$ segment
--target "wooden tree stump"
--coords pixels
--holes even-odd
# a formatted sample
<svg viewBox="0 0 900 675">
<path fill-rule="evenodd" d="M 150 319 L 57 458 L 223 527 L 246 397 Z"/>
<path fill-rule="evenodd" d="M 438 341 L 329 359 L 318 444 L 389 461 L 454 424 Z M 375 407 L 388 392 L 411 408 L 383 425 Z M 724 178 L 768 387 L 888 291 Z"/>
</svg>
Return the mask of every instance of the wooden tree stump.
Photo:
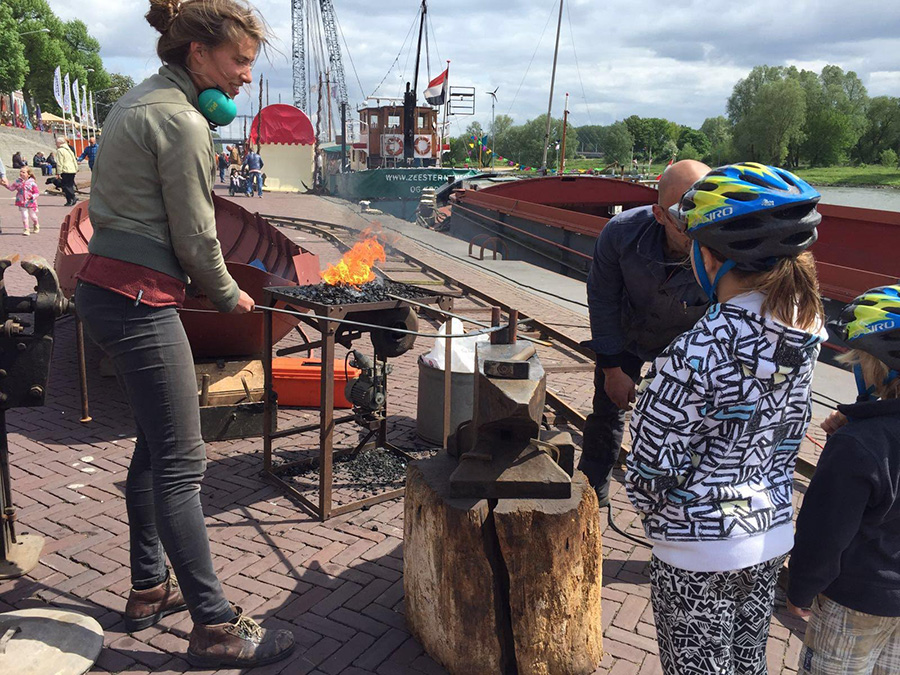
<svg viewBox="0 0 900 675">
<path fill-rule="evenodd" d="M 516 671 L 521 675 L 580 675 L 594 672 L 602 658 L 601 591 L 602 571 L 602 546 L 596 496 L 581 473 L 576 472 L 570 499 L 544 500 L 500 499 L 493 506 L 486 500 L 450 498 L 449 477 L 457 463 L 442 452 L 434 458 L 410 463 L 407 471 L 404 529 L 404 581 L 406 618 L 410 629 L 432 658 L 441 663 L 452 675 L 494 675 Z"/>
</svg>

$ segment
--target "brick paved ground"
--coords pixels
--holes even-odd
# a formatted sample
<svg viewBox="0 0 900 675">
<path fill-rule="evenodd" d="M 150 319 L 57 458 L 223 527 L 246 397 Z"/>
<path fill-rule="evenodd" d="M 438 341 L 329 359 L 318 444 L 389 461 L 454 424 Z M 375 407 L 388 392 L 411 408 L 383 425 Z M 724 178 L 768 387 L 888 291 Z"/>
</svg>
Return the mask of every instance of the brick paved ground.
<svg viewBox="0 0 900 675">
<path fill-rule="evenodd" d="M 394 500 L 320 524 L 260 478 L 261 442 L 251 439 L 208 445 L 209 464 L 202 494 L 216 567 L 229 598 L 267 626 L 291 628 L 301 644 L 294 659 L 253 672 L 348 675 L 444 672 L 409 634 L 403 618 L 402 557 L 402 500 Z M 191 624 L 186 613 L 167 618 L 159 625 L 131 636 L 124 633 L 120 616 L 129 587 L 126 516 L 123 496 L 125 473 L 134 441 L 129 412 L 114 381 L 100 377 L 98 350 L 88 349 L 93 423 L 80 425 L 72 320 L 59 322 L 48 405 L 42 408 L 13 410 L 7 415 L 13 471 L 13 489 L 21 530 L 40 533 L 46 538 L 40 564 L 28 577 L 0 583 L 0 611 L 46 605 L 76 609 L 96 617 L 105 629 L 105 647 L 93 673 L 179 673 L 190 669 L 183 657 Z M 597 672 L 612 675 L 659 673 L 647 574 L 648 554 L 604 525 L 604 630 L 606 655 Z M 426 348 L 396 359 L 390 395 L 392 440 L 404 447 L 414 447 L 415 389 L 415 356 Z M 41 204 L 42 233 L 29 239 L 9 233 L 16 214 L 9 201 L 0 201 L 3 224 L 0 253 L 14 251 L 40 253 L 52 260 L 62 214 L 61 198 L 44 197 Z M 359 223 L 351 210 L 334 202 L 305 196 L 268 196 L 262 200 L 238 200 L 266 211 Z M 794 673 L 804 624 L 779 612 L 773 617 L 769 653 L 770 673 Z M 578 406 L 587 407 L 592 389 L 588 374 L 553 375 L 549 384 Z M 612 499 L 618 525 L 637 534 L 639 529 L 618 477 Z M 518 298 L 533 314 L 550 313 L 556 318 L 569 316 L 543 300 L 523 297 Z M 328 258 L 334 250 L 292 230 L 289 234 Z M 30 280 L 20 272 L 9 279 L 11 293 L 27 293 Z M 491 291 L 511 292 L 494 282 Z M 478 272 L 467 272 L 469 279 L 479 280 Z M 338 489 L 359 490 L 348 484 Z"/>
</svg>

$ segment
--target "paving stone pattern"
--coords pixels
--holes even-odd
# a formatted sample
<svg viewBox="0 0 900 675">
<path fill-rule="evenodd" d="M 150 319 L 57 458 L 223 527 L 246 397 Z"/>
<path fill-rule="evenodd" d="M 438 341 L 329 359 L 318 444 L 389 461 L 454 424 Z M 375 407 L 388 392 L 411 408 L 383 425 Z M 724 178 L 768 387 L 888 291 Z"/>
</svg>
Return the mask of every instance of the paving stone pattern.
<svg viewBox="0 0 900 675">
<path fill-rule="evenodd" d="M 444 673 L 408 633 L 403 614 L 402 558 L 403 504 L 399 499 L 319 523 L 259 476 L 263 457 L 259 438 L 208 444 L 209 463 L 202 494 L 215 565 L 229 598 L 266 626 L 292 629 L 300 645 L 293 659 L 252 672 L 342 675 Z M 47 406 L 9 411 L 7 418 L 19 531 L 39 533 L 46 538 L 40 564 L 29 576 L 0 583 L 0 611 L 49 605 L 81 611 L 98 619 L 105 631 L 105 647 L 92 673 L 180 673 L 191 670 L 184 658 L 191 622 L 186 613 L 168 617 L 156 626 L 132 635 L 124 634 L 121 614 L 130 585 L 124 483 L 134 438 L 130 413 L 114 380 L 100 376 L 99 351 L 91 345 L 87 352 L 92 423 L 81 425 L 72 319 L 59 321 Z M 604 658 L 597 672 L 612 675 L 659 673 L 647 572 L 649 553 L 607 528 L 604 513 Z M 392 362 L 390 440 L 401 446 L 427 453 L 428 447 L 415 441 L 416 355 L 430 347 L 417 345 L 414 351 Z M 42 232 L 27 239 L 16 233 L 16 212 L 9 201 L 0 201 L 0 252 L 39 253 L 53 260 L 63 208 L 61 198 L 41 197 Z M 335 201 L 306 196 L 266 194 L 264 200 L 237 198 L 239 203 L 262 211 L 366 225 L 353 209 Z M 794 673 L 805 624 L 778 611 L 773 619 L 769 653 L 769 673 Z M 589 372 L 552 375 L 550 385 L 583 410 L 589 405 L 592 385 Z M 490 288 L 539 316 L 572 319 L 563 309 L 491 279 Z M 612 497 L 617 525 L 634 534 L 641 534 L 636 515 L 628 503 L 618 474 Z M 338 257 L 334 248 L 300 232 L 285 230 L 292 238 L 322 255 L 323 262 Z M 338 475 L 335 490 L 337 501 L 367 494 L 366 486 L 342 484 Z M 27 275 L 8 274 L 8 286 L 12 294 L 28 293 L 31 285 Z M 484 281 L 484 275 L 452 260 L 454 274 L 472 283 Z M 336 435 L 336 444 L 351 443 L 359 434 L 354 427 L 345 424 Z M 288 452 L 309 452 L 316 440 L 312 436 L 293 442 Z M 285 425 L 310 416 L 308 411 L 283 411 Z"/>
</svg>

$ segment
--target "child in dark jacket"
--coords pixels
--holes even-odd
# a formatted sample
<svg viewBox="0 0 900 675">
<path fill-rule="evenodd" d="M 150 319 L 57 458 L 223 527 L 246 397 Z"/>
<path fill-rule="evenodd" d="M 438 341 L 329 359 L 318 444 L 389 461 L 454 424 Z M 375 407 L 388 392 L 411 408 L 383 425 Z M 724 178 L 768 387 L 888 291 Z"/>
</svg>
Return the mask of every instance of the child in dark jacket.
<svg viewBox="0 0 900 675">
<path fill-rule="evenodd" d="M 846 674 L 886 675 L 900 673 L 900 285 L 871 289 L 845 308 L 834 326 L 851 351 L 840 359 L 854 366 L 860 395 L 856 403 L 837 408 L 847 420 L 828 440 L 803 501 L 797 522 L 796 543 L 791 556 L 788 595 L 790 611 L 799 616 L 810 616 L 798 671 L 817 675 Z"/>
<path fill-rule="evenodd" d="M 237 168 L 232 168 L 230 173 L 229 188 L 229 195 L 234 196 L 239 193 L 245 193 L 245 178 L 238 172 Z"/>
<path fill-rule="evenodd" d="M 792 479 L 797 452 L 810 418 L 811 383 L 819 347 L 825 336 L 814 261 L 806 249 L 816 241 L 819 194 L 802 180 L 784 170 L 749 162 L 714 169 L 692 186 L 668 212 L 693 244 L 691 260 L 696 278 L 713 303 L 692 329 L 676 338 L 655 361 L 646 388 L 640 395 L 631 420 L 632 450 L 627 459 L 626 487 L 653 547 L 650 569 L 651 595 L 663 674 L 670 675 L 744 675 L 766 673 L 766 649 L 777 575 L 793 543 Z"/>
</svg>

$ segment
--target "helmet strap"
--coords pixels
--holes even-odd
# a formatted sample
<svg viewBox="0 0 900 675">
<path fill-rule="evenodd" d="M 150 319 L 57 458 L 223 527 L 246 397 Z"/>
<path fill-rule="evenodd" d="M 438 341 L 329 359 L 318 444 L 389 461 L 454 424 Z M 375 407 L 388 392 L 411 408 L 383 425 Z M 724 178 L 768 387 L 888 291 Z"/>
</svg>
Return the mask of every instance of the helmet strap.
<svg viewBox="0 0 900 675">
<path fill-rule="evenodd" d="M 861 366 L 858 363 L 853 365 L 853 372 L 856 382 L 858 393 L 857 402 L 865 402 L 873 399 L 872 395 L 875 389 L 874 385 L 867 386 L 863 375 Z"/>
<path fill-rule="evenodd" d="M 702 288 L 712 303 L 717 301 L 715 290 L 721 278 L 733 268 L 735 267 L 735 261 L 729 259 L 724 262 L 716 275 L 715 279 L 711 282 L 704 264 L 702 255 L 700 242 L 695 239 L 693 246 L 694 259 L 696 274 Z"/>
</svg>

